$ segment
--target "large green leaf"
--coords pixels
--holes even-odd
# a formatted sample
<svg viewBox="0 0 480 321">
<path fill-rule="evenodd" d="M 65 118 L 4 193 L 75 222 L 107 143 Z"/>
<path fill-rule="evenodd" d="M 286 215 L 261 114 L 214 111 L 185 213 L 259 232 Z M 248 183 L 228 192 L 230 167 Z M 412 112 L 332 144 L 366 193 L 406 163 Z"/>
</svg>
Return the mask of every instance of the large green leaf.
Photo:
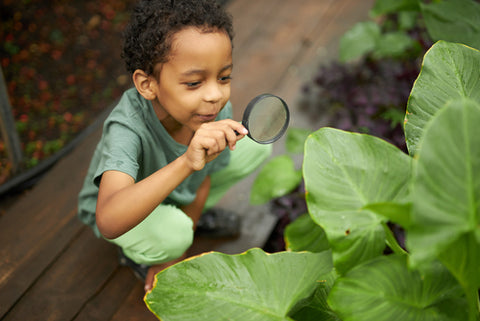
<svg viewBox="0 0 480 321">
<path fill-rule="evenodd" d="M 183 261 L 157 274 L 155 286 L 145 297 L 145 301 L 150 310 L 162 320 L 250 320 L 276 320 L 293 320 L 288 316 L 304 306 L 314 292 L 319 281 L 332 270 L 331 253 L 287 252 L 268 254 L 259 249 L 252 249 L 240 255 L 229 255 L 213 252 Z"/>
<path fill-rule="evenodd" d="M 327 299 L 333 285 L 338 276 L 334 269 L 319 283 L 316 291 L 309 304 L 308 304 L 293 315 L 293 318 L 298 321 L 341 321 L 335 312 L 333 312 L 328 304 Z"/>
<path fill-rule="evenodd" d="M 437 115 L 426 129 L 424 138 L 421 144 L 421 150 L 418 156 L 417 170 L 414 179 L 412 198 L 412 217 L 408 240 L 414 259 L 432 258 L 439 254 L 442 250 L 465 233 L 480 233 L 480 170 L 480 109 L 479 104 L 468 100 L 451 102 Z"/>
<path fill-rule="evenodd" d="M 425 125 L 436 113 L 440 109 L 445 105 L 447 101 L 460 98 L 469 98 L 480 102 L 480 78 L 479 74 L 480 66 L 480 52 L 474 49 L 463 45 L 439 41 L 427 52 L 424 58 L 421 71 L 412 89 L 408 103 L 405 124 L 405 134 L 408 148 L 411 155 L 415 154 L 419 141 L 422 136 Z"/>
<path fill-rule="evenodd" d="M 378 138 L 362 134 L 351 133 L 329 128 L 322 128 L 310 136 L 306 142 L 303 172 L 307 192 L 306 197 L 310 214 L 315 222 L 324 229 L 333 251 L 335 266 L 341 274 L 360 262 L 365 261 L 382 254 L 385 247 L 385 236 L 382 224 L 387 219 L 368 210 L 362 210 L 368 204 L 393 201 L 401 201 L 405 199 L 408 193 L 408 185 L 411 175 L 411 158 L 396 147 Z"/>
<path fill-rule="evenodd" d="M 400 225 L 404 228 L 408 228 L 411 223 L 411 203 L 404 203 L 386 202 L 381 203 L 375 203 L 367 205 L 364 209 L 372 211 L 387 218 L 392 222 L 396 223 Z"/>
<path fill-rule="evenodd" d="M 478 288 L 480 284 L 480 132 L 480 103 L 465 99 L 450 102 L 443 108 L 426 128 L 418 158 L 417 172 L 414 179 L 412 198 L 412 224 L 408 231 L 407 245 L 411 250 L 413 263 L 428 261 L 438 256 L 466 288 Z"/>
<path fill-rule="evenodd" d="M 383 256 L 374 259 L 349 271 L 345 276 L 338 279 L 332 289 L 328 301 L 333 310 L 338 314 L 343 321 L 389 321 L 393 320 L 412 321 L 450 321 L 467 320 L 466 307 L 466 302 L 461 296 L 462 290 L 458 283 L 444 267 L 437 263 L 433 264 L 421 274 L 407 267 L 406 256 Z"/>
<path fill-rule="evenodd" d="M 428 4 L 420 3 L 422 14 L 429 34 L 434 41 L 440 40 L 444 40 L 452 42 L 462 43 L 475 48 L 480 49 L 480 4 L 472 0 L 450 0 Z"/>
<path fill-rule="evenodd" d="M 359 22 L 351 29 L 344 34 L 340 40 L 340 45 L 339 52 L 340 60 L 344 62 L 353 60 L 362 56 L 374 50 L 376 46 L 377 40 L 381 35 L 380 27 L 373 21 Z"/>
<path fill-rule="evenodd" d="M 283 196 L 289 193 L 299 185 L 302 179 L 302 174 L 300 170 L 296 170 L 294 162 L 288 155 L 280 155 L 269 161 L 262 169 L 254 181 L 250 195 L 250 202 L 257 205 L 265 203 L 271 200 L 271 199 Z"/>
<path fill-rule="evenodd" d="M 480 320 L 480 304 L 478 295 L 479 293 L 478 286 L 479 288 L 480 270 L 480 237 L 476 237 L 474 233 L 469 233 L 463 235 L 442 252 L 439 258 L 442 262 L 462 284 L 469 302 L 470 320 L 476 321 Z"/>
<path fill-rule="evenodd" d="M 286 248 L 291 251 L 308 251 L 318 253 L 330 249 L 330 247 L 324 230 L 312 220 L 309 214 L 303 214 L 285 228 L 285 238 Z"/>
</svg>

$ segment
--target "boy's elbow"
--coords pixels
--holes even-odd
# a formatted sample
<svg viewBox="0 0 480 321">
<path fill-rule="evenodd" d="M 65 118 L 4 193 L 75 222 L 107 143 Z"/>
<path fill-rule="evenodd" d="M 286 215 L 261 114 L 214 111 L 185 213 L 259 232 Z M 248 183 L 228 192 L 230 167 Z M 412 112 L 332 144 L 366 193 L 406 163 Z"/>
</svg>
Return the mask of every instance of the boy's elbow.
<svg viewBox="0 0 480 321">
<path fill-rule="evenodd" d="M 120 236 L 121 235 L 117 235 L 117 233 L 103 229 L 102 230 L 99 226 L 99 230 L 101 234 L 103 237 L 104 238 L 108 240 L 112 240 Z"/>
<path fill-rule="evenodd" d="M 96 224 L 98 229 L 104 238 L 111 240 L 121 236 L 122 233 L 116 230 L 106 217 L 105 216 L 107 215 L 102 215 L 102 213 L 97 211 L 96 216 Z"/>
</svg>

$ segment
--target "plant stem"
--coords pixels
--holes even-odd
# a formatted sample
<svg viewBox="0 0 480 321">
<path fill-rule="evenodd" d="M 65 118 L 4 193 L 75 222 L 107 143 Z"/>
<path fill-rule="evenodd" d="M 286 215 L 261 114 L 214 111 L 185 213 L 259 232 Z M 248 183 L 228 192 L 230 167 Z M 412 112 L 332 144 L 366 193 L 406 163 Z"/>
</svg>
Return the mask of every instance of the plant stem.
<svg viewBox="0 0 480 321">
<path fill-rule="evenodd" d="M 402 255 L 406 255 L 408 254 L 398 243 L 396 239 L 386 222 L 382 222 L 382 225 L 384 228 L 386 238 L 386 242 L 387 244 L 394 253 Z"/>
<path fill-rule="evenodd" d="M 480 290 L 478 289 L 475 290 L 476 304 L 476 310 L 477 320 L 480 320 Z"/>
<path fill-rule="evenodd" d="M 466 291 L 468 304 L 469 306 L 469 320 L 472 321 L 476 321 L 480 320 L 480 302 L 478 289 L 474 288 L 472 289 L 467 289 Z"/>
</svg>

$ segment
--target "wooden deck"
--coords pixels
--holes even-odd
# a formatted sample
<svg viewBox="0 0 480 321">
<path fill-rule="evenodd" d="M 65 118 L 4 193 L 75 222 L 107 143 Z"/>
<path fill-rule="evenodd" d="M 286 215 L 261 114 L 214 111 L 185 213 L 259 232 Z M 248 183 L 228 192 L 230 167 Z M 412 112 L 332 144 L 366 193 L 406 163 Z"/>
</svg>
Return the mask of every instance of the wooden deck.
<svg viewBox="0 0 480 321">
<path fill-rule="evenodd" d="M 79 190 L 100 131 L 96 130 L 90 135 L 68 155 L 59 161 L 37 185 L 18 199 L 0 217 L 0 320 L 156 320 L 143 303 L 143 284 L 135 278 L 129 269 L 119 266 L 115 247 L 97 238 L 76 219 L 77 194 Z M 292 108 L 292 126 L 314 126 L 295 111 L 300 85 L 311 77 L 319 64 L 334 57 L 340 36 L 355 23 L 366 19 L 375 0 L 230 0 L 227 7 L 233 16 L 236 31 L 232 96 L 237 120 L 250 99 L 260 93 L 269 92 L 282 96 Z M 199 239 L 192 248 L 192 254 L 213 250 L 235 253 L 253 246 L 260 246 L 266 235 L 252 235 L 261 231 L 265 234 L 274 221 L 262 207 L 262 218 L 250 214 L 256 210 L 248 207 L 246 211 L 245 230 L 252 234 L 233 242 L 210 242 Z M 223 206 L 232 206 L 236 209 L 245 207 L 249 180 L 222 199 Z M 282 144 L 276 144 L 275 153 L 282 153 Z"/>
</svg>

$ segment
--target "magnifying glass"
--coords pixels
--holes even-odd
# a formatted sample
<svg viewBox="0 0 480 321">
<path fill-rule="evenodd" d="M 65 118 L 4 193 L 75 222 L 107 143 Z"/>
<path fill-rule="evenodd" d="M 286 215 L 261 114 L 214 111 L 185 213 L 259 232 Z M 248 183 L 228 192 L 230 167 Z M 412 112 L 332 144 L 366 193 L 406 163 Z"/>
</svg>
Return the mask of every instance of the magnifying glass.
<svg viewBox="0 0 480 321">
<path fill-rule="evenodd" d="M 270 94 L 261 94 L 250 101 L 243 114 L 242 125 L 249 131 L 248 136 L 257 143 L 264 144 L 272 143 L 279 139 L 284 134 L 288 127 L 290 116 L 288 107 L 284 100 L 277 96 Z"/>
</svg>

